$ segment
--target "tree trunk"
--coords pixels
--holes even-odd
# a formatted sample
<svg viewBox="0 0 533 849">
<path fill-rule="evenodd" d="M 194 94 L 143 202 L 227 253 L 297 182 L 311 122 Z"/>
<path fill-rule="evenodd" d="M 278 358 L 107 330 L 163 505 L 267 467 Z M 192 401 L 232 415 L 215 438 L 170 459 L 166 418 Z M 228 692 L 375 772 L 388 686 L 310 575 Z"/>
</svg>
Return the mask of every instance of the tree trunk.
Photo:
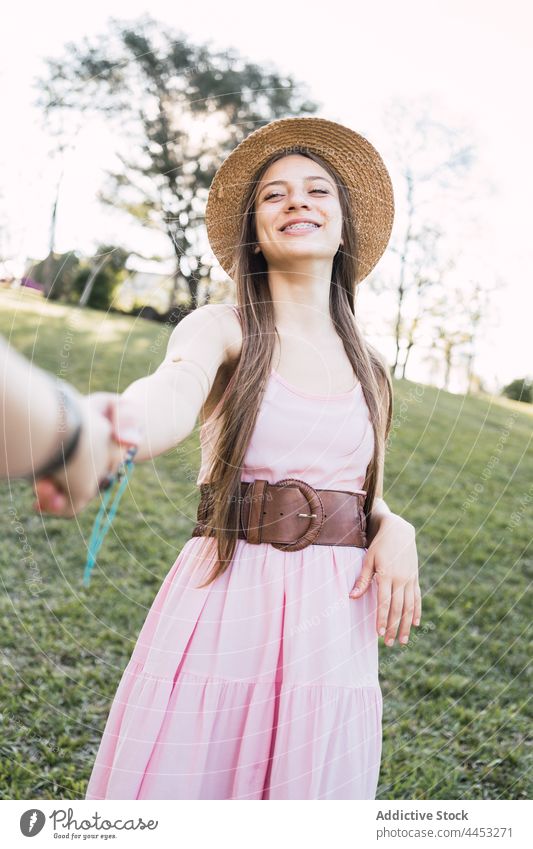
<svg viewBox="0 0 533 849">
<path fill-rule="evenodd" d="M 111 254 L 107 254 L 99 265 L 94 267 L 89 276 L 79 300 L 79 307 L 85 307 L 89 299 L 97 276 L 107 263 Z"/>
<path fill-rule="evenodd" d="M 63 176 L 63 170 L 62 170 L 58 181 L 53 205 L 50 225 L 49 252 L 45 260 L 43 267 L 43 284 L 45 297 L 48 298 L 54 285 L 53 252 L 54 254 L 58 201 L 60 188 Z M 53 296 L 58 297 L 62 292 L 55 291 Z"/>
<path fill-rule="evenodd" d="M 452 347 L 450 346 L 445 349 L 445 362 L 446 366 L 445 370 L 444 387 L 449 392 L 449 386 L 451 370 L 452 362 Z"/>
<path fill-rule="evenodd" d="M 406 368 L 410 353 L 412 348 L 414 344 L 414 342 L 410 341 L 407 347 L 406 355 L 405 358 L 402 369 L 402 376 L 401 374 L 402 379 L 405 379 L 406 375 Z"/>
<path fill-rule="evenodd" d="M 397 314 L 395 328 L 395 332 L 396 352 L 395 361 L 392 367 L 392 376 L 395 376 L 399 361 L 400 351 L 400 342 L 402 318 L 402 311 L 405 288 L 405 274 L 407 259 L 407 252 L 412 236 L 413 202 L 413 181 L 408 173 L 406 177 L 407 185 L 408 220 L 400 261 L 400 277 L 398 289 L 398 295 Z"/>
<path fill-rule="evenodd" d="M 471 394 L 472 390 L 473 373 L 474 355 L 472 352 L 468 357 L 467 364 L 467 394 Z"/>
<path fill-rule="evenodd" d="M 53 252 L 50 250 L 44 261 L 42 268 L 42 281 L 44 294 L 47 299 L 50 295 L 53 287 L 54 281 L 53 256 Z"/>
</svg>

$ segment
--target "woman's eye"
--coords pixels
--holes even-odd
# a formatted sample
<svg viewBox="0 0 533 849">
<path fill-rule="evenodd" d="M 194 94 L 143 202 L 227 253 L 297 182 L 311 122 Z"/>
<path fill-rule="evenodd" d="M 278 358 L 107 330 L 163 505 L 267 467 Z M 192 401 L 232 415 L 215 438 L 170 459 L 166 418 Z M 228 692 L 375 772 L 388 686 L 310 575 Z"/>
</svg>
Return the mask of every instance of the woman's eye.
<svg viewBox="0 0 533 849">
<path fill-rule="evenodd" d="M 265 201 L 271 198 L 281 194 L 280 192 L 270 192 L 264 199 Z M 323 189 L 319 188 L 316 188 L 311 190 L 311 192 L 321 192 L 324 194 L 329 194 L 328 190 Z"/>
</svg>

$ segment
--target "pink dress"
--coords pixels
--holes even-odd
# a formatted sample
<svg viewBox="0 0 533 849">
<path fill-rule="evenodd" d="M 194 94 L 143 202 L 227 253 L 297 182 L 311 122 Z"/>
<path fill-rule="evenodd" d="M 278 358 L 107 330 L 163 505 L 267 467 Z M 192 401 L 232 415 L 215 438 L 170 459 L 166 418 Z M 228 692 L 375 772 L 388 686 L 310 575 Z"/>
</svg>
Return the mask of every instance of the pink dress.
<svg viewBox="0 0 533 849">
<path fill-rule="evenodd" d="M 206 541 L 213 553 L 200 553 L 206 540 L 192 536 L 184 545 L 155 598 L 115 694 L 86 793 L 86 799 L 375 799 L 381 756 L 382 695 L 378 678 L 378 639 L 376 633 L 377 588 L 374 580 L 364 596 L 354 601 L 348 596 L 361 569 L 365 548 L 313 545 L 297 552 L 283 552 L 266 543 L 255 545 L 239 539 L 233 562 L 223 575 L 204 589 L 197 588 L 213 566 L 215 538 Z M 318 488 L 362 489 L 375 438 L 360 383 L 344 394 L 322 395 L 301 391 L 272 370 L 244 463 L 241 480 L 299 478 Z M 207 480 L 217 426 L 213 413 L 201 428 L 202 462 L 197 484 Z"/>
</svg>

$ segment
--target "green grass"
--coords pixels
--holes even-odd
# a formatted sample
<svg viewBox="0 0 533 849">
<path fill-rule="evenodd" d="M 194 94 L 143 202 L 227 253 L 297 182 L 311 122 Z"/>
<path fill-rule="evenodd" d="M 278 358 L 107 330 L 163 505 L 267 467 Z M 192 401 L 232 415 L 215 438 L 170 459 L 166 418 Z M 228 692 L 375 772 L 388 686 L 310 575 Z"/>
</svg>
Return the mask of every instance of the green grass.
<svg viewBox="0 0 533 849">
<path fill-rule="evenodd" d="M 523 799 L 531 797 L 530 752 L 526 744 L 529 725 L 527 669 L 531 611 L 525 599 L 532 572 L 533 455 L 531 410 L 525 405 L 454 395 L 407 381 L 395 381 L 395 415 L 387 456 L 385 497 L 390 507 L 416 525 L 423 601 L 422 626 L 413 630 L 407 647 L 388 649 L 380 642 L 380 678 L 384 699 L 384 742 L 378 799 Z M 0 558 L 2 620 L 0 701 L 3 729 L 0 757 L 0 799 L 82 799 L 115 690 L 155 594 L 193 527 L 198 496 L 195 480 L 199 463 L 197 430 L 175 451 L 137 468 L 88 589 L 80 585 L 87 541 L 97 505 L 70 522 L 33 513 L 31 488 L 22 482 L 1 484 L 3 543 Z M 168 329 L 142 320 L 41 304 L 41 299 L 1 294 L 0 330 L 15 347 L 54 373 L 60 373 L 83 391 L 122 390 L 135 378 L 155 369 L 164 353 Z M 28 564 L 26 544 L 35 562 L 33 575 Z"/>
</svg>

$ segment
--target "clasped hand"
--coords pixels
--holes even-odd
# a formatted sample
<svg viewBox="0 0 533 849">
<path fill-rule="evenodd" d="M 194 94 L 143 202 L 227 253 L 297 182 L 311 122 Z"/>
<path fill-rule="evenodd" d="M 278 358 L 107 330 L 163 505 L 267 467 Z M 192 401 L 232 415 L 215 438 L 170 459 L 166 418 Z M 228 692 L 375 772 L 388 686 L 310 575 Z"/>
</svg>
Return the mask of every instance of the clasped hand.
<svg viewBox="0 0 533 849">
<path fill-rule="evenodd" d="M 140 436 L 138 411 L 132 403 L 121 399 L 121 395 L 105 392 L 97 392 L 85 397 L 79 396 L 78 401 L 82 417 L 82 432 L 74 455 L 67 465 L 50 477 L 40 478 L 35 481 L 33 489 L 36 499 L 34 507 L 37 511 L 71 519 L 97 496 L 106 477 L 114 475 L 125 458 L 129 447 L 138 444 Z"/>
</svg>

